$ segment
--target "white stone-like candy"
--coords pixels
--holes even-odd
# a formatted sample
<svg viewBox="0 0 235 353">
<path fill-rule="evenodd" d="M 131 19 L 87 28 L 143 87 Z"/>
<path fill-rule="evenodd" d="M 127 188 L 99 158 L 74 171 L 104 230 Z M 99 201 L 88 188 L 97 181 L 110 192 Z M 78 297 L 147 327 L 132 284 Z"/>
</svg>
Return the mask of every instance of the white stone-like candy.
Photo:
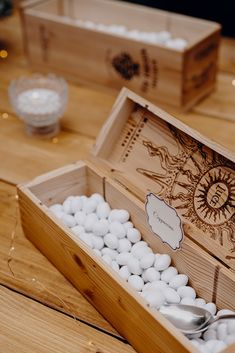
<svg viewBox="0 0 235 353">
<path fill-rule="evenodd" d="M 130 216 L 129 217 L 129 212 L 125 210 L 119 209 L 115 209 L 111 210 L 111 211 L 109 215 L 109 221 L 112 222 L 116 221 L 122 223 L 124 223 L 128 221 Z"/>
<path fill-rule="evenodd" d="M 102 195 L 98 193 L 93 193 L 95 194 L 92 194 L 90 198 L 91 200 L 95 200 L 97 204 L 97 205 L 101 203 L 104 203 L 105 201 Z"/>
<path fill-rule="evenodd" d="M 111 266 L 115 271 L 119 272 L 119 266 L 115 260 L 112 260 Z"/>
<path fill-rule="evenodd" d="M 142 269 L 146 269 L 150 268 L 153 264 L 155 260 L 155 255 L 152 253 L 148 253 L 144 255 L 143 255 L 140 260 L 140 265 Z"/>
<path fill-rule="evenodd" d="M 63 216 L 67 214 L 63 211 L 58 211 L 54 210 L 53 212 L 57 219 L 62 219 Z"/>
<path fill-rule="evenodd" d="M 81 234 L 85 232 L 84 227 L 79 225 L 77 225 L 73 227 L 72 226 L 71 230 L 76 236 L 80 236 Z"/>
<path fill-rule="evenodd" d="M 127 265 L 128 260 L 131 258 L 133 258 L 133 255 L 131 253 L 127 252 L 123 252 L 123 253 L 118 254 L 116 260 L 119 265 L 124 266 L 122 265 Z"/>
<path fill-rule="evenodd" d="M 126 238 L 122 238 L 124 239 L 119 239 L 119 244 L 117 249 L 120 253 L 125 252 L 129 252 L 131 250 L 131 246 L 132 246 L 130 241 Z"/>
<path fill-rule="evenodd" d="M 82 202 L 80 197 L 79 196 L 75 196 L 75 197 L 71 199 L 71 203 L 70 208 L 72 213 L 74 214 L 82 209 Z"/>
<path fill-rule="evenodd" d="M 101 236 L 103 236 L 107 234 L 109 229 L 109 224 L 107 220 L 105 219 L 101 219 L 99 220 L 93 224 L 93 231 L 94 235 Z"/>
<path fill-rule="evenodd" d="M 110 211 L 110 207 L 108 203 L 106 202 L 102 202 L 104 203 L 99 203 L 97 207 L 96 213 L 97 213 L 98 218 L 103 219 L 104 219 L 108 218 Z"/>
<path fill-rule="evenodd" d="M 184 297 L 182 298 L 180 303 L 186 305 L 195 305 L 194 301 L 195 300 L 189 297 Z"/>
<path fill-rule="evenodd" d="M 232 345 L 231 344 L 235 343 L 235 334 L 231 334 L 227 335 L 225 339 L 224 338 L 224 342 L 228 345 Z"/>
<path fill-rule="evenodd" d="M 87 196 L 84 195 L 80 196 L 80 197 L 82 204 L 82 209 L 83 209 L 85 205 L 89 198 Z"/>
<path fill-rule="evenodd" d="M 49 207 L 49 209 L 56 215 L 57 212 L 64 212 L 63 207 L 61 204 L 55 204 Z"/>
<path fill-rule="evenodd" d="M 119 245 L 119 241 L 116 235 L 115 235 L 111 233 L 107 233 L 104 237 L 104 241 L 105 245 L 111 249 L 117 249 Z"/>
<path fill-rule="evenodd" d="M 216 331 L 210 328 L 204 332 L 203 335 L 203 339 L 206 341 L 213 340 L 217 339 Z"/>
<path fill-rule="evenodd" d="M 146 246 L 141 246 L 133 250 L 133 248 L 132 246 L 131 252 L 133 256 L 139 260 L 141 260 L 145 255 L 150 254 L 152 253 L 152 249 Z"/>
<path fill-rule="evenodd" d="M 145 299 L 150 307 L 160 308 L 160 306 L 164 304 L 165 300 L 165 298 L 162 292 L 161 291 L 147 290 L 146 289 L 144 296 Z"/>
<path fill-rule="evenodd" d="M 62 215 L 61 219 L 63 223 L 67 226 L 71 228 L 75 226 L 76 225 L 76 221 L 74 217 L 72 215 L 68 214 L 63 214 L 65 215 Z"/>
<path fill-rule="evenodd" d="M 108 255 L 110 256 L 112 260 L 116 260 L 118 253 L 117 251 L 106 247 L 105 247 L 102 249 L 101 250 L 102 255 Z"/>
<path fill-rule="evenodd" d="M 83 211 L 87 214 L 89 214 L 96 211 L 97 206 L 97 202 L 93 199 L 92 201 L 92 199 L 88 199 L 83 208 Z"/>
<path fill-rule="evenodd" d="M 97 256 L 101 257 L 102 255 L 100 250 L 95 248 L 93 250 Z"/>
<path fill-rule="evenodd" d="M 129 258 L 127 262 L 127 266 L 129 271 L 133 274 L 137 275 L 141 275 L 143 271 L 141 267 L 140 266 L 139 260 L 135 258 Z"/>
<path fill-rule="evenodd" d="M 90 247 L 93 248 L 92 235 L 91 233 L 82 233 L 79 238 Z"/>
<path fill-rule="evenodd" d="M 156 281 L 160 279 L 160 272 L 158 272 L 155 268 L 151 267 L 147 269 L 143 272 L 142 277 L 145 282 L 152 282 Z"/>
<path fill-rule="evenodd" d="M 227 321 L 228 333 L 231 334 L 235 335 L 235 321 L 234 319 L 230 319 Z"/>
<path fill-rule="evenodd" d="M 103 249 L 104 245 L 104 241 L 102 237 L 98 236 L 92 235 L 92 239 L 93 247 L 98 250 L 99 250 Z"/>
<path fill-rule="evenodd" d="M 67 214 L 72 214 L 71 203 L 71 202 L 74 197 L 75 196 L 69 196 L 63 203 L 63 211 Z"/>
<path fill-rule="evenodd" d="M 80 225 L 84 225 L 86 219 L 86 215 L 83 211 L 79 211 L 75 213 L 74 217 L 76 221 L 77 224 Z"/>
<path fill-rule="evenodd" d="M 112 259 L 109 255 L 105 254 L 107 255 L 102 255 L 102 259 L 109 265 L 113 264 L 112 263 Z"/>
<path fill-rule="evenodd" d="M 161 280 L 167 282 L 165 283 L 169 283 L 172 278 L 178 274 L 178 272 L 176 268 L 171 266 L 169 267 L 163 271 L 162 270 L 161 276 Z"/>
<path fill-rule="evenodd" d="M 217 308 L 216 310 L 216 305 L 214 303 L 210 302 L 211 303 L 207 303 L 203 308 L 207 310 L 214 316 L 216 314 Z"/>
<path fill-rule="evenodd" d="M 170 280 L 169 285 L 171 287 L 175 289 L 177 289 L 182 286 L 186 286 L 188 282 L 188 276 L 183 274 L 179 274 L 175 276 Z"/>
<path fill-rule="evenodd" d="M 133 243 L 135 243 L 139 242 L 141 238 L 141 234 L 140 234 L 139 230 L 138 230 L 135 228 L 131 228 L 127 229 L 127 237 L 129 240 L 130 241 Z"/>
<path fill-rule="evenodd" d="M 119 271 L 120 276 L 125 280 L 128 280 L 129 276 L 131 275 L 130 271 L 129 271 L 127 266 L 125 265 L 126 266 L 122 266 Z"/>
<path fill-rule="evenodd" d="M 93 229 L 93 227 L 94 223 L 98 221 L 98 218 L 96 214 L 95 213 L 91 213 L 87 215 L 84 223 L 84 227 L 87 232 L 91 232 Z"/>
<path fill-rule="evenodd" d="M 194 303 L 195 303 L 196 306 L 203 308 L 206 303 L 206 301 L 202 298 L 196 298 Z"/>
<path fill-rule="evenodd" d="M 126 221 L 128 222 L 123 223 L 123 225 L 126 230 L 126 233 L 128 229 L 133 228 L 133 223 L 130 221 Z"/>
<path fill-rule="evenodd" d="M 125 237 L 126 233 L 126 231 L 124 227 L 120 222 L 116 221 L 115 221 L 111 223 L 110 222 L 109 229 L 110 233 L 111 233 L 115 235 L 120 239 Z"/>
<path fill-rule="evenodd" d="M 150 283 L 149 282 L 148 290 L 160 290 L 164 291 L 165 289 L 166 287 L 167 289 L 167 284 L 165 282 L 158 280 L 155 281 Z"/>
<path fill-rule="evenodd" d="M 155 260 L 155 262 L 154 267 L 155 267 L 157 271 L 162 271 L 167 269 L 170 265 L 171 261 L 171 257 L 167 254 L 163 254 Z"/>
<path fill-rule="evenodd" d="M 227 323 L 223 322 L 222 322 L 218 325 L 217 330 L 217 338 L 220 340 L 224 340 L 227 335 L 228 332 L 227 327 L 228 329 Z"/>
<path fill-rule="evenodd" d="M 231 310 L 227 309 L 222 309 L 217 312 L 217 316 L 225 315 L 229 314 L 233 314 L 235 313 Z"/>
<path fill-rule="evenodd" d="M 180 297 L 178 293 L 172 288 L 169 287 L 165 289 L 164 290 L 163 294 L 164 292 L 165 300 L 168 302 L 166 303 L 172 304 L 176 304 L 180 303 Z"/>
<path fill-rule="evenodd" d="M 213 349 L 213 353 L 218 353 L 223 351 L 227 346 L 222 340 L 220 341 L 218 341 L 216 345 L 215 345 Z"/>
<path fill-rule="evenodd" d="M 196 293 L 194 289 L 195 288 L 193 288 L 189 286 L 182 286 L 177 289 L 177 292 L 181 298 L 188 297 L 193 299 L 193 301 L 196 297 Z"/>
<path fill-rule="evenodd" d="M 130 275 L 128 278 L 128 282 L 132 287 L 138 291 L 141 291 L 144 285 L 144 283 L 143 279 L 139 276 L 134 274 L 135 275 Z"/>
</svg>

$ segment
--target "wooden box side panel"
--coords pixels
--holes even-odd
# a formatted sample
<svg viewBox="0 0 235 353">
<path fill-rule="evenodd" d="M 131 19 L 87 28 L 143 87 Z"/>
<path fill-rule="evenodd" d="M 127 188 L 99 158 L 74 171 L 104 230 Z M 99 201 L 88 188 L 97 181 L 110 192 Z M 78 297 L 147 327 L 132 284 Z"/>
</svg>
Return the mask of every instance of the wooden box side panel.
<svg viewBox="0 0 235 353">
<path fill-rule="evenodd" d="M 220 40 L 220 31 L 218 28 L 217 31 L 210 35 L 200 43 L 196 45 L 185 53 L 184 60 L 183 80 L 182 93 L 182 103 L 185 107 L 189 107 L 195 103 L 208 93 L 215 88 L 216 79 L 217 71 L 218 53 Z"/>
<path fill-rule="evenodd" d="M 226 308 L 234 309 L 234 295 L 232 295 L 235 288 L 235 278 L 229 277 L 227 272 L 225 273 L 222 271 L 223 267 L 220 262 L 214 259 L 207 253 L 186 236 L 183 241 L 181 250 L 176 251 L 172 251 L 169 246 L 163 243 L 159 237 L 153 234 L 148 224 L 143 203 L 141 201 L 137 201 L 128 191 L 124 191 L 122 186 L 118 186 L 110 180 L 105 180 L 105 188 L 106 200 L 113 206 L 121 208 L 125 205 L 125 208 L 128 209 L 131 214 L 133 223 L 141 232 L 144 239 L 156 252 L 163 253 L 167 253 L 172 257 L 173 263 L 181 273 L 187 274 L 190 280 L 190 284 L 197 290 L 197 296 L 201 297 L 210 302 L 212 301 L 216 303 L 219 309 Z"/>
<path fill-rule="evenodd" d="M 116 276 L 114 271 L 106 268 L 106 265 L 85 245 L 74 237 L 67 229 L 57 222 L 48 210 L 26 187 L 18 189 L 22 223 L 25 234 L 74 285 L 113 325 L 139 352 L 146 352 L 146 342 L 148 342 L 148 352 L 171 353 L 178 351 L 184 353 L 196 353 L 195 349 L 186 338 L 158 313 L 150 312 L 146 305 L 140 297 L 120 279 Z"/>
<path fill-rule="evenodd" d="M 24 18 L 24 23 L 27 40 L 27 51 L 29 60 L 34 68 L 44 68 L 44 70 L 54 70 L 58 72 L 62 72 L 75 80 L 89 81 L 116 89 L 119 89 L 125 86 L 154 101 L 159 101 L 179 106 L 181 105 L 182 82 L 183 54 L 166 48 L 163 48 L 116 36 L 94 31 L 84 29 L 77 26 L 70 20 L 63 22 L 60 17 L 53 19 L 48 15 L 41 17 L 30 9 L 25 11 Z M 95 58 L 94 55 L 94 47 L 95 43 L 99 43 L 95 50 Z M 66 40 L 69 36 L 70 40 Z"/>
</svg>

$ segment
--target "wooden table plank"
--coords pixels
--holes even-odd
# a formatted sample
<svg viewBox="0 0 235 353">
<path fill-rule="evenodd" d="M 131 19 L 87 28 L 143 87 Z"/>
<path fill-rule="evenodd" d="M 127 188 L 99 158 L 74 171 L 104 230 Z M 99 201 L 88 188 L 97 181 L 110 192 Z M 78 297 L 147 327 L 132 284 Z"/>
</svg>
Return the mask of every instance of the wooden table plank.
<svg viewBox="0 0 235 353">
<path fill-rule="evenodd" d="M 232 83 L 233 81 L 235 85 L 235 77 L 233 74 L 221 73 L 218 76 L 218 84 L 216 90 L 209 96 L 196 105 L 193 110 L 195 112 L 202 115 L 208 115 L 212 117 L 218 118 L 222 120 L 228 120 L 235 121 L 235 87 Z M 222 121 L 221 127 L 223 123 Z"/>
<path fill-rule="evenodd" d="M 75 162 L 80 159 L 86 158 L 93 143 L 93 139 L 77 134 L 63 131 L 57 136 L 56 140 L 44 140 L 31 137 L 26 135 L 23 125 L 12 116 L 7 119 L 0 119 L 0 179 L 16 184 L 30 179 L 38 175 L 66 164 Z"/>
<path fill-rule="evenodd" d="M 1 344 L 0 351 L 10 353 L 27 353 L 31 352 L 36 353 L 60 353 L 78 353 L 128 353 L 135 352 L 133 348 L 129 345 L 120 341 L 115 338 L 100 332 L 86 325 L 64 315 L 60 313 L 1 286 L 0 287 L 0 340 Z"/>
<path fill-rule="evenodd" d="M 75 316 L 80 320 L 85 321 L 101 329 L 121 337 L 113 328 L 96 310 L 60 273 L 25 237 L 22 231 L 19 218 L 18 205 L 15 198 L 16 192 L 16 187 L 0 182 L 0 276 L 0 283 L 5 285 L 17 291 L 25 294 L 29 297 L 34 298 L 38 301 L 63 312 L 71 316 Z M 7 264 L 9 257 L 9 251 L 12 245 L 14 249 L 11 253 L 10 269 Z M 13 244 L 11 244 L 11 237 L 13 229 L 16 230 Z M 15 229 L 16 218 L 17 216 L 17 225 Z"/>
<path fill-rule="evenodd" d="M 224 37 L 221 41 L 220 53 L 219 54 L 219 70 L 221 71 L 233 73 L 235 74 L 235 40 L 232 38 L 228 38 Z"/>
</svg>

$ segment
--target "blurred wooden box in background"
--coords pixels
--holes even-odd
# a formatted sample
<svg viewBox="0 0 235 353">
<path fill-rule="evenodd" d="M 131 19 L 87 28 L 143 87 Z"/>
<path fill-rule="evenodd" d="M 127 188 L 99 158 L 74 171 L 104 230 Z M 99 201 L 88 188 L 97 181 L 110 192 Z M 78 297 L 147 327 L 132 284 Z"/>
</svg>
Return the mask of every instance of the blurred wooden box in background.
<svg viewBox="0 0 235 353">
<path fill-rule="evenodd" d="M 216 23 L 136 5 L 107 0 L 40 0 L 30 0 L 22 3 L 21 9 L 25 46 L 28 58 L 32 68 L 36 70 L 57 72 L 76 82 L 87 81 L 104 85 L 111 88 L 119 89 L 124 85 L 152 101 L 185 109 L 190 107 L 203 97 L 212 91 L 215 86 L 217 69 L 217 60 L 220 36 L 220 25 Z M 136 29 L 147 32 L 158 32 L 164 30 L 169 30 L 173 37 L 180 37 L 187 40 L 188 44 L 185 50 L 179 51 L 160 45 L 150 44 L 118 35 L 85 28 L 79 24 L 78 20 L 91 21 L 97 24 L 112 25 L 123 25 L 129 30 Z"/>
</svg>

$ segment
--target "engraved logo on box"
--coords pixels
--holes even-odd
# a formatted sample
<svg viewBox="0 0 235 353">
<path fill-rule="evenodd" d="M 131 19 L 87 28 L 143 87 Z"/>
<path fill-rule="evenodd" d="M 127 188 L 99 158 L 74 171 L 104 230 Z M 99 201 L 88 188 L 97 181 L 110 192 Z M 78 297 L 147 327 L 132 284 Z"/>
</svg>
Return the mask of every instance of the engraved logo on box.
<svg viewBox="0 0 235 353">
<path fill-rule="evenodd" d="M 132 81 L 137 78 L 140 82 L 140 88 L 141 92 L 146 93 L 152 88 L 153 89 L 157 88 L 158 84 L 158 64 L 157 60 L 150 57 L 146 49 L 142 48 L 139 52 L 138 59 L 134 58 L 131 54 L 125 51 L 115 54 L 112 53 L 111 50 L 108 50 L 106 55 L 108 66 L 111 67 L 118 76 L 126 81 Z"/>
<path fill-rule="evenodd" d="M 144 188 L 151 192 L 175 209 L 182 220 L 195 227 L 194 235 L 196 236 L 196 228 L 201 231 L 197 238 L 206 241 L 208 247 L 211 240 L 223 247 L 226 260 L 235 259 L 235 172 L 234 163 L 221 155 L 202 144 L 187 134 L 154 116 L 144 108 L 136 106 L 123 131 L 117 157 L 119 162 L 124 164 L 123 170 L 131 172 L 139 182 L 140 188 L 140 194 Z M 138 158 L 136 158 L 136 151 L 138 151 Z"/>
<path fill-rule="evenodd" d="M 154 234 L 155 234 L 161 238 L 162 242 L 166 243 L 174 250 L 180 249 L 180 246 L 183 239 L 183 232 L 182 227 L 181 220 L 177 213 L 175 209 L 169 205 L 163 200 L 158 197 L 152 193 L 149 193 L 146 198 L 146 203 L 145 207 L 148 220 L 148 222 Z"/>
</svg>

